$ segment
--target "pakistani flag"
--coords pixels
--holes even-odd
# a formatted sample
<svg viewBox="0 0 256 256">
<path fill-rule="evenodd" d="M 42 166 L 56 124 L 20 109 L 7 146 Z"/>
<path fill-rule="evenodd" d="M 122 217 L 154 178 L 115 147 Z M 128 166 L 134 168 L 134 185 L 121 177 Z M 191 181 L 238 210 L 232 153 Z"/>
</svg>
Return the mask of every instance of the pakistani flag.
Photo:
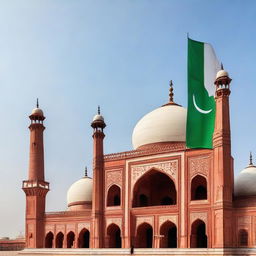
<svg viewBox="0 0 256 256">
<path fill-rule="evenodd" d="M 214 82 L 216 77 L 216 74 L 221 68 L 220 64 L 217 59 L 213 49 L 210 44 L 209 44 L 188 39 L 188 111 L 187 116 L 186 139 L 186 145 L 190 148 L 212 148 L 212 138 L 214 130 L 215 116 L 215 102 L 214 98 L 215 90 Z"/>
</svg>

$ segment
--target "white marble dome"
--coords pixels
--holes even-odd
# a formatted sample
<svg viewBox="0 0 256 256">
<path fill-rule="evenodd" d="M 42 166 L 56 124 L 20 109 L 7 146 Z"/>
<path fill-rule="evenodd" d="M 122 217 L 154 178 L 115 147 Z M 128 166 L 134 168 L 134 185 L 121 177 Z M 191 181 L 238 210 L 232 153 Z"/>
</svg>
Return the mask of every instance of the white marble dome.
<svg viewBox="0 0 256 256">
<path fill-rule="evenodd" d="M 256 181 L 256 166 L 255 166 L 252 164 L 249 165 L 249 166 L 242 170 L 236 178 L 235 180 L 234 189 L 235 196 L 256 196 L 256 185 L 255 187 Z"/>
<path fill-rule="evenodd" d="M 184 107 L 174 104 L 168 104 L 163 106 L 156 109 L 142 117 L 136 125 L 133 131 L 132 137 L 132 141 L 134 149 L 136 149 L 144 145 L 161 142 L 186 142 L 186 121 L 187 111 Z"/>
<path fill-rule="evenodd" d="M 73 204 L 83 204 L 86 202 L 91 202 L 92 200 L 92 194 L 93 182 L 92 178 L 85 176 L 77 181 L 71 185 L 67 193 L 67 202 L 68 206 L 72 205 Z"/>
<path fill-rule="evenodd" d="M 102 115 L 98 114 L 97 114 L 93 117 L 93 121 L 104 121 L 104 117 Z"/>
<path fill-rule="evenodd" d="M 216 79 L 222 77 L 226 76 L 229 77 L 229 76 L 228 72 L 222 69 L 223 70 L 219 70 L 216 75 Z"/>
<path fill-rule="evenodd" d="M 42 109 L 38 108 L 34 108 L 32 111 L 31 115 L 44 116 Z"/>
</svg>

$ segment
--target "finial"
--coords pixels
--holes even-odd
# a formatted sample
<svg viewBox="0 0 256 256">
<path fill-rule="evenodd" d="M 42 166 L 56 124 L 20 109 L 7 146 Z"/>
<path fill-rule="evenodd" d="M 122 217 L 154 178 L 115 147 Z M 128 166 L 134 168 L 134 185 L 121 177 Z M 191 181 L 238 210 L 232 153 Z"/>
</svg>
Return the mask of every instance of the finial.
<svg viewBox="0 0 256 256">
<path fill-rule="evenodd" d="M 100 115 L 100 106 L 98 104 L 98 115 Z"/>
<path fill-rule="evenodd" d="M 249 165 L 253 165 L 252 158 L 252 153 L 250 151 L 250 161 Z"/>
<path fill-rule="evenodd" d="M 39 108 L 39 101 L 37 97 L 36 107 Z"/>
<path fill-rule="evenodd" d="M 223 63 L 221 61 L 221 70 L 224 70 Z"/>
<path fill-rule="evenodd" d="M 173 84 L 172 80 L 170 80 L 170 84 L 168 85 L 170 85 L 169 94 L 169 101 L 172 102 L 173 102 L 173 95 L 174 97 L 173 88 Z"/>
<path fill-rule="evenodd" d="M 87 169 L 87 165 L 85 168 L 85 177 L 88 177 Z"/>
</svg>

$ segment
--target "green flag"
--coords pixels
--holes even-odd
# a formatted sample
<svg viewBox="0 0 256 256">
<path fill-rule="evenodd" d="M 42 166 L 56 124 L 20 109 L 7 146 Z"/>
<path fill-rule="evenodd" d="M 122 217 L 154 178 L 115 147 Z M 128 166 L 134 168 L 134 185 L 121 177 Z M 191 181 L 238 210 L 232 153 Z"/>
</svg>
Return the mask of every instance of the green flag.
<svg viewBox="0 0 256 256">
<path fill-rule="evenodd" d="M 217 59 L 213 49 L 210 44 L 209 44 L 188 39 L 188 111 L 187 115 L 186 138 L 186 146 L 190 148 L 212 148 L 212 138 L 214 130 L 215 116 L 215 99 L 214 101 L 215 88 L 214 83 L 216 74 L 221 68 L 220 64 Z"/>
</svg>

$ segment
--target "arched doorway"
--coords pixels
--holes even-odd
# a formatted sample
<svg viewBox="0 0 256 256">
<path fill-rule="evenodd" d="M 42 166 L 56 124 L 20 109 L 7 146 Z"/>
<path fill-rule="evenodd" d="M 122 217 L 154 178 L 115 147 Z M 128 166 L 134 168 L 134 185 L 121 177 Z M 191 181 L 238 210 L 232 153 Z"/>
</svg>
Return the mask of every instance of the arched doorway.
<svg viewBox="0 0 256 256">
<path fill-rule="evenodd" d="M 88 230 L 84 228 L 84 229 L 81 230 L 79 234 L 78 241 L 78 248 L 89 248 L 90 244 L 89 246 L 90 238 L 90 234 Z"/>
<path fill-rule="evenodd" d="M 45 238 L 45 248 L 52 248 L 53 246 L 53 240 L 54 236 L 52 232 L 48 232 Z"/>
<path fill-rule="evenodd" d="M 156 205 L 175 205 L 177 200 L 176 199 L 176 190 L 175 185 L 172 179 L 167 175 L 159 171 L 153 169 L 142 176 L 136 183 L 134 187 L 133 194 L 133 199 L 132 206 L 135 207 L 158 206 Z"/>
<path fill-rule="evenodd" d="M 67 235 L 67 248 L 73 248 L 74 246 L 75 236 L 74 232 L 70 231 Z"/>
<path fill-rule="evenodd" d="M 108 191 L 107 198 L 107 206 L 120 206 L 121 202 L 120 200 L 121 196 L 120 197 L 121 193 L 120 187 L 116 185 L 112 185 L 109 189 Z"/>
<path fill-rule="evenodd" d="M 107 231 L 108 239 L 109 237 L 108 246 L 110 248 L 122 248 L 121 233 L 119 226 L 116 225 L 116 224 L 112 224 L 108 226 Z"/>
<path fill-rule="evenodd" d="M 240 230 L 239 231 L 239 246 L 248 246 L 248 234 L 247 230 L 243 229 L 242 229 Z"/>
<path fill-rule="evenodd" d="M 137 231 L 136 238 L 135 247 L 140 248 L 152 248 L 153 244 L 153 230 L 151 225 L 147 223 L 143 223 L 138 226 Z"/>
<path fill-rule="evenodd" d="M 56 248 L 63 248 L 63 246 L 64 234 L 61 232 L 59 232 L 56 237 Z"/>
<path fill-rule="evenodd" d="M 197 219 L 199 220 L 194 221 L 191 227 L 190 248 L 207 248 L 207 242 L 206 227 L 205 223 L 201 220 Z"/>
<path fill-rule="evenodd" d="M 163 223 L 160 229 L 161 240 L 160 245 L 161 248 L 177 248 L 177 228 L 175 224 L 169 221 L 165 221 L 167 222 Z"/>
<path fill-rule="evenodd" d="M 207 198 L 207 182 L 206 178 L 200 175 L 198 175 L 194 177 L 191 182 L 191 200 L 206 200 Z"/>
</svg>

